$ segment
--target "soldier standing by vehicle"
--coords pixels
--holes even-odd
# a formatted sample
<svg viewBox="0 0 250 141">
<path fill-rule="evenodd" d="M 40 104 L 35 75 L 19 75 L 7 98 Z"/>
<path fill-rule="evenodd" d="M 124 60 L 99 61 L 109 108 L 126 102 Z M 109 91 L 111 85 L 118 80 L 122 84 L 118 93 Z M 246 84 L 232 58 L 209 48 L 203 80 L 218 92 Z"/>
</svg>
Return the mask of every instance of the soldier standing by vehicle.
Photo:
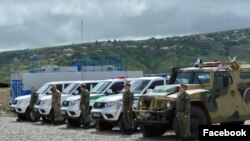
<svg viewBox="0 0 250 141">
<path fill-rule="evenodd" d="M 37 113 L 34 111 L 34 106 L 36 103 L 38 99 L 38 93 L 37 95 L 36 91 L 34 87 L 31 87 L 31 93 L 32 91 L 31 98 L 30 102 L 29 107 L 31 111 L 32 116 L 35 117 Z"/>
<path fill-rule="evenodd" d="M 125 90 L 123 96 L 123 120 L 124 128 L 123 133 L 128 135 L 132 135 L 133 133 L 133 110 L 132 112 L 133 100 L 134 96 L 132 92 L 130 90 L 130 85 L 129 83 L 125 83 L 124 88 Z"/>
<path fill-rule="evenodd" d="M 179 87 L 179 92 L 178 96 L 176 100 L 176 118 L 177 118 L 180 129 L 180 137 L 179 137 L 181 141 L 183 141 L 187 140 L 187 139 L 190 134 L 190 111 L 191 105 L 190 100 L 190 96 L 186 93 L 187 85 L 181 84 L 180 89 Z"/>
<path fill-rule="evenodd" d="M 56 85 L 52 85 L 52 105 L 53 111 L 52 118 L 51 120 L 52 124 L 59 124 L 61 121 L 61 115 L 60 108 L 61 94 L 59 90 L 58 91 Z"/>
<path fill-rule="evenodd" d="M 89 107 L 90 99 L 90 95 L 87 89 L 86 90 L 86 86 L 85 84 L 81 84 L 80 89 L 81 87 L 81 97 L 80 101 L 81 117 L 81 126 L 79 127 L 83 128 L 87 128 L 85 129 L 89 128 L 90 117 L 89 116 Z"/>
</svg>

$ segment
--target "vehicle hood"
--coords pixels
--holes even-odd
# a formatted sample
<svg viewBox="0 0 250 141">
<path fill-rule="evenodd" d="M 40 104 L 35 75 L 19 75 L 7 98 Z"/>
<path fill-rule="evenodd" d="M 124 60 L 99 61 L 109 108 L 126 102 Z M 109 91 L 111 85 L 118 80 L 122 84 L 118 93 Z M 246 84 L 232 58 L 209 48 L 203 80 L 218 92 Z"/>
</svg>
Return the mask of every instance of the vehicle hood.
<svg viewBox="0 0 250 141">
<path fill-rule="evenodd" d="M 162 96 L 171 98 L 175 98 L 173 99 L 177 98 L 178 94 L 178 92 L 173 94 L 165 93 L 151 93 L 143 95 L 143 96 L 147 97 L 147 96 L 151 97 L 149 96 Z M 194 89 L 192 90 L 186 90 L 186 91 L 190 96 L 194 95 L 198 93 L 209 92 L 209 90 L 205 89 Z"/>
<path fill-rule="evenodd" d="M 123 94 L 118 94 L 114 95 L 101 97 L 96 100 L 96 102 L 111 102 L 118 101 L 122 101 L 123 98 Z"/>
<path fill-rule="evenodd" d="M 63 101 L 74 101 L 79 100 L 81 96 L 79 95 L 73 95 L 75 96 L 70 96 L 64 99 L 66 100 Z"/>
<path fill-rule="evenodd" d="M 26 100 L 31 98 L 31 95 L 25 95 L 23 96 L 19 96 L 14 99 L 17 100 L 24 100 L 25 99 Z"/>
<path fill-rule="evenodd" d="M 40 97 L 39 96 L 39 100 L 47 100 L 52 98 L 52 96 L 50 95 L 45 95 Z"/>
<path fill-rule="evenodd" d="M 194 95 L 198 93 L 209 92 L 209 90 L 205 89 L 195 89 L 193 90 L 189 90 L 185 91 L 191 96 Z M 177 98 L 178 94 L 179 93 L 175 93 L 175 94 L 170 95 L 167 97 L 176 98 Z"/>
</svg>

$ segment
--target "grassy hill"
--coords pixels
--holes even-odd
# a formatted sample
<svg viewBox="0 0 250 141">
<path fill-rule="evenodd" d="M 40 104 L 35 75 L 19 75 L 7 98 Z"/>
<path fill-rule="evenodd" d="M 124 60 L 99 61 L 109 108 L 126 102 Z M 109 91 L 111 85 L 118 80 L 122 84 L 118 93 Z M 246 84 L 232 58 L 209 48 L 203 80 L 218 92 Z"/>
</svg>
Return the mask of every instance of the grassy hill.
<svg viewBox="0 0 250 141">
<path fill-rule="evenodd" d="M 127 70 L 142 70 L 148 73 L 154 73 L 167 72 L 171 66 L 186 66 L 198 58 L 202 58 L 204 61 L 215 60 L 226 61 L 228 56 L 237 56 L 238 61 L 249 61 L 250 47 L 250 29 L 240 29 L 236 30 L 226 31 L 205 34 L 201 34 L 179 37 L 172 37 L 157 39 L 153 38 L 145 40 L 129 41 L 120 41 L 120 40 L 85 43 L 81 44 L 75 44 L 52 47 L 48 47 L 36 49 L 30 49 L 14 51 L 2 52 L 0 54 L 0 82 L 9 82 L 10 76 L 11 73 L 20 72 L 27 72 L 30 67 L 30 56 L 39 55 L 41 60 L 40 62 L 41 66 L 67 66 L 75 64 L 78 59 L 83 55 L 94 55 L 98 56 L 105 55 L 118 55 L 126 57 L 127 66 Z"/>
</svg>

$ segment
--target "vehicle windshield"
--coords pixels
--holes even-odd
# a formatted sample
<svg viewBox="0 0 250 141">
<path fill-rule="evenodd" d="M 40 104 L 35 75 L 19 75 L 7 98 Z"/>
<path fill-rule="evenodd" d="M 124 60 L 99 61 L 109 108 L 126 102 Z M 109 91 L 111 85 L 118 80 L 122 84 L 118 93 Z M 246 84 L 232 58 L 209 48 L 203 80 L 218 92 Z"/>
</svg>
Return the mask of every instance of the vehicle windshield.
<svg viewBox="0 0 250 141">
<path fill-rule="evenodd" d="M 135 80 L 131 82 L 131 89 L 130 87 L 131 92 L 133 92 L 135 94 L 140 94 L 145 88 L 148 84 L 149 84 L 150 80 L 140 79 L 136 79 L 138 80 Z"/>
<path fill-rule="evenodd" d="M 178 92 L 179 86 L 180 85 L 164 85 L 160 86 L 156 86 L 153 90 L 153 93 L 174 93 Z"/>
<path fill-rule="evenodd" d="M 43 94 L 50 88 L 50 84 L 46 84 L 48 83 L 45 84 L 37 90 L 38 95 L 39 94 Z"/>
<path fill-rule="evenodd" d="M 178 72 L 175 82 L 175 84 L 189 84 L 187 83 L 196 84 L 206 84 L 210 83 L 210 72 L 187 72 L 181 71 L 179 72 Z"/>
<path fill-rule="evenodd" d="M 80 84 L 77 83 L 72 83 L 66 87 L 63 91 L 62 93 L 65 94 L 71 94 L 74 89 Z"/>
<path fill-rule="evenodd" d="M 111 83 L 111 81 L 102 81 L 100 82 L 92 89 L 90 93 L 93 94 L 102 94 L 105 90 Z"/>
<path fill-rule="evenodd" d="M 188 84 L 190 82 L 191 76 L 192 73 L 190 72 L 179 72 L 177 75 L 175 82 L 175 84 Z"/>
</svg>

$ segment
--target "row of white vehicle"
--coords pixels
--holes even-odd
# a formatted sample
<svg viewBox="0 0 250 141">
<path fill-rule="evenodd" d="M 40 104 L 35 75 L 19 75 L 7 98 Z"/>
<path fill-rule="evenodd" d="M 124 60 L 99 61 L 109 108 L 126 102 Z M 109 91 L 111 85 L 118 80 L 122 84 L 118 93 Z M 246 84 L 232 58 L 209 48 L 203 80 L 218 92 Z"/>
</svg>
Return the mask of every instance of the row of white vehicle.
<svg viewBox="0 0 250 141">
<path fill-rule="evenodd" d="M 123 130 L 121 114 L 122 116 L 122 98 L 123 86 L 125 82 L 129 81 L 131 84 L 131 90 L 134 94 L 135 98 L 134 105 L 136 105 L 138 97 L 142 95 L 152 91 L 156 86 L 162 85 L 166 85 L 168 79 L 161 77 L 140 77 L 142 78 L 110 79 L 105 80 L 85 81 L 78 81 L 50 82 L 43 85 L 37 92 L 39 95 L 39 99 L 35 106 L 35 111 L 39 112 L 38 116 L 34 116 L 30 111 L 28 106 L 30 101 L 30 95 L 26 96 L 21 96 L 14 99 L 11 106 L 12 110 L 16 112 L 19 118 L 28 120 L 33 121 L 38 121 L 42 116 L 42 120 L 47 121 L 51 121 L 51 112 L 53 111 L 51 108 L 51 84 L 57 85 L 58 89 L 62 92 L 61 101 L 61 113 L 67 120 L 68 124 L 72 126 L 80 126 L 80 118 L 81 114 L 80 105 L 80 84 L 83 83 L 87 84 L 88 89 L 90 92 L 90 108 L 92 125 L 98 124 L 99 129 L 108 129 L 112 128 L 117 125 Z M 134 128 L 137 128 L 136 124 Z"/>
</svg>

